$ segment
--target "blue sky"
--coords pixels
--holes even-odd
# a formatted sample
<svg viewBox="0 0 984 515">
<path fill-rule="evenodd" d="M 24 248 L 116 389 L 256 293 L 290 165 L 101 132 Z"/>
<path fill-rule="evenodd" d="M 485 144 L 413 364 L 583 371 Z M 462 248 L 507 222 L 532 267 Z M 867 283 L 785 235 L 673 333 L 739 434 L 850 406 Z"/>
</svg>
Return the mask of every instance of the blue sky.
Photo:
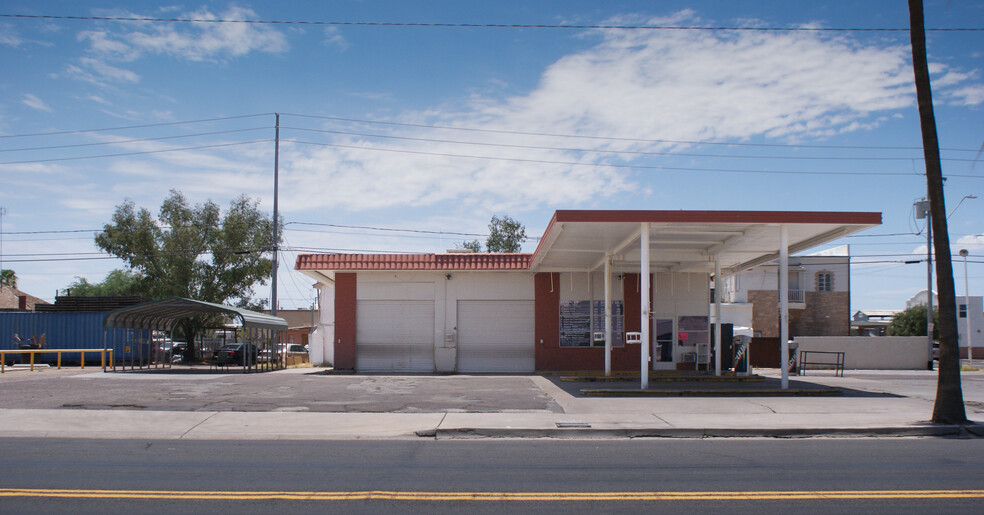
<svg viewBox="0 0 984 515">
<path fill-rule="evenodd" d="M 8 210 L 3 218 L 3 267 L 16 270 L 21 289 L 48 300 L 78 276 L 97 282 L 122 263 L 97 254 L 91 238 L 126 198 L 155 212 L 170 188 L 180 190 L 194 202 L 211 199 L 224 206 L 241 192 L 261 200 L 261 208 L 272 212 L 274 113 L 281 113 L 280 205 L 287 227 L 279 294 L 283 308 L 307 307 L 314 295 L 308 280 L 290 270 L 297 251 L 379 251 L 440 252 L 471 236 L 374 230 L 378 227 L 482 235 L 492 214 L 506 214 L 525 223 L 529 235 L 540 235 L 555 209 L 712 209 L 882 211 L 883 226 L 836 243 L 852 245 L 852 309 L 897 309 L 926 284 L 924 263 L 903 264 L 926 256 L 922 221 L 913 220 L 912 203 L 926 193 L 907 31 L 659 30 L 183 23 L 0 17 L 0 205 Z M 348 22 L 896 29 L 909 27 L 906 4 L 898 1 L 775 2 L 573 1 L 341 1 L 157 3 L 7 0 L 0 14 L 61 16 Z M 984 32 L 934 31 L 927 36 L 949 212 L 968 194 L 949 220 L 952 247 L 969 249 L 971 294 L 984 293 L 984 164 L 977 159 L 984 140 Z M 927 28 L 984 28 L 984 2 L 926 1 Z M 954 265 L 958 294 L 963 295 L 963 263 Z"/>
</svg>

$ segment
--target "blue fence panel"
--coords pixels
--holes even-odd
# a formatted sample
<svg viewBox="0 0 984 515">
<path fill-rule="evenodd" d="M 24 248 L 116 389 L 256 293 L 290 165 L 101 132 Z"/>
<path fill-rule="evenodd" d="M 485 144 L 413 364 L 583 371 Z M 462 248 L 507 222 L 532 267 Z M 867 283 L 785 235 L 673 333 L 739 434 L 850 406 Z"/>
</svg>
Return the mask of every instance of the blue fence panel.
<svg viewBox="0 0 984 515">
<path fill-rule="evenodd" d="M 115 348 L 115 360 L 136 360 L 148 357 L 150 334 L 147 330 L 107 330 L 104 337 L 103 319 L 106 313 L 57 313 L 35 312 L 0 312 L 0 350 L 15 350 L 19 348 L 14 338 L 15 333 L 25 341 L 45 335 L 45 349 L 101 349 L 105 347 Z M 81 353 L 62 353 L 62 362 L 77 362 L 81 360 Z M 57 359 L 57 354 L 42 354 L 35 357 L 37 362 L 54 363 Z M 97 363 L 101 360 L 99 354 L 86 354 L 86 363 Z"/>
</svg>

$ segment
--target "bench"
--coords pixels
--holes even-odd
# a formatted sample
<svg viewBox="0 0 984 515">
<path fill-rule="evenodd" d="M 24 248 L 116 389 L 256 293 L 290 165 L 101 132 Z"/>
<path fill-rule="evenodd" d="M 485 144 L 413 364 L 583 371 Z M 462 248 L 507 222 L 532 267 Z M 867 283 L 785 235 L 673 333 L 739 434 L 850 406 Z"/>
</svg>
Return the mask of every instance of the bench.
<svg viewBox="0 0 984 515">
<path fill-rule="evenodd" d="M 844 364 L 845 358 L 845 352 L 839 351 L 805 351 L 800 351 L 798 367 L 797 371 L 799 375 L 806 375 L 806 371 L 809 365 L 815 366 L 814 370 L 831 367 L 835 372 L 835 376 L 843 377 Z"/>
</svg>

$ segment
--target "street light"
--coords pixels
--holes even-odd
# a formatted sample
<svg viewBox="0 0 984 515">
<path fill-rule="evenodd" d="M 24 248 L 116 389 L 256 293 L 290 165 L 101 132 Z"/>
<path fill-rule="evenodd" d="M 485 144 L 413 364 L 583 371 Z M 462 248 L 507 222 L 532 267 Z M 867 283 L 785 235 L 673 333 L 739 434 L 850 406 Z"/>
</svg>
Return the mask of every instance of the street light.
<svg viewBox="0 0 984 515">
<path fill-rule="evenodd" d="M 971 314 L 969 298 L 968 276 L 967 267 L 967 257 L 969 253 L 966 249 L 960 249 L 959 254 L 964 258 L 965 286 L 965 307 L 966 329 L 968 353 L 968 360 L 971 364 L 973 361 L 971 328 Z"/>
<path fill-rule="evenodd" d="M 962 203 L 964 200 L 969 199 L 977 199 L 976 195 L 971 194 L 969 195 L 965 195 L 950 212 L 947 216 L 947 220 L 950 216 L 954 215 L 953 214 Z"/>
</svg>

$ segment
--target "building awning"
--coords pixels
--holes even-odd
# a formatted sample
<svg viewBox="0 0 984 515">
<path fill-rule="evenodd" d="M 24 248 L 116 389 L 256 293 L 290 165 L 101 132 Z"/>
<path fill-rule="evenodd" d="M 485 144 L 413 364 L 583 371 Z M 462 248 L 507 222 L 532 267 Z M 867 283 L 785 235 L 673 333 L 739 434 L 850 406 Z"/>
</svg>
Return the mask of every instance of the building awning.
<svg viewBox="0 0 984 515">
<path fill-rule="evenodd" d="M 176 297 L 172 297 L 115 310 L 105 314 L 103 327 L 142 329 L 167 331 L 173 329 L 180 320 L 201 315 L 223 315 L 238 320 L 244 327 L 276 331 L 288 329 L 286 321 L 282 318 L 236 307 Z"/>
<path fill-rule="evenodd" d="M 712 272 L 716 261 L 723 270 L 739 271 L 772 261 L 779 257 L 780 227 L 786 227 L 789 254 L 799 253 L 881 224 L 881 213 L 871 212 L 727 211 L 662 211 L 598 210 L 594 211 L 556 211 L 534 254 L 303 254 L 298 257 L 294 268 L 319 281 L 330 285 L 336 271 L 482 271 L 581 272 L 598 270 L 611 256 L 617 269 L 637 271 L 640 264 L 641 224 L 649 224 L 650 271 Z"/>
<path fill-rule="evenodd" d="M 538 272 L 575 271 L 590 271 L 602 267 L 608 255 L 613 257 L 617 268 L 638 270 L 640 262 L 641 223 L 649 224 L 650 266 L 651 271 L 712 272 L 716 260 L 723 269 L 742 270 L 775 260 L 779 255 L 781 225 L 787 227 L 789 254 L 798 253 L 878 225 L 882 222 L 878 212 L 793 212 L 771 211 L 557 211 L 548 226 L 531 262 L 531 269 Z"/>
</svg>

